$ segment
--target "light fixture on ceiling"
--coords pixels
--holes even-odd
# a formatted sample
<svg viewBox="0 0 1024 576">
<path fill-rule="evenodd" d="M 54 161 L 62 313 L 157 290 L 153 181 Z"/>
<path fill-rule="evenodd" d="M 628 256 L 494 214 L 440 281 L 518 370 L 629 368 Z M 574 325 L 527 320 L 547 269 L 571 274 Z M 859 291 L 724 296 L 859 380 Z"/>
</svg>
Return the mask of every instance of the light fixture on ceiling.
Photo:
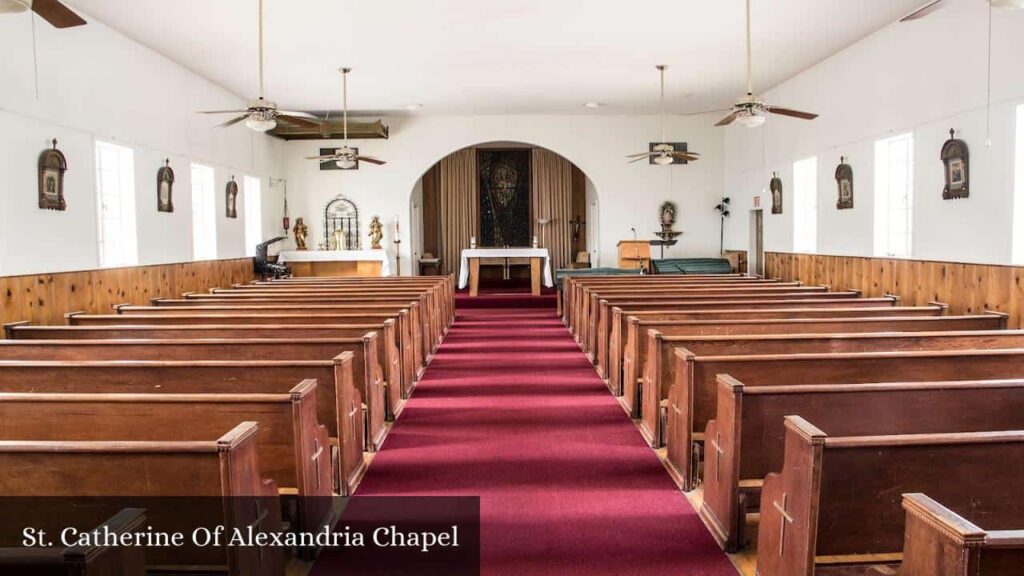
<svg viewBox="0 0 1024 576">
<path fill-rule="evenodd" d="M 817 119 L 817 114 L 790 109 L 767 105 L 756 97 L 753 92 L 752 57 L 751 22 L 750 0 L 746 0 L 745 5 L 746 26 L 747 84 L 747 93 L 737 99 L 730 113 L 719 121 L 715 126 L 725 126 L 735 122 L 742 126 L 751 128 L 763 125 L 766 119 L 764 114 L 769 113 L 787 116 L 807 120 Z"/>
<path fill-rule="evenodd" d="M 678 159 L 686 161 L 694 161 L 699 159 L 700 154 L 690 151 L 676 150 L 674 145 L 666 142 L 664 115 L 664 75 L 667 65 L 656 65 L 660 75 L 660 115 L 661 141 L 653 145 L 650 151 L 641 153 L 628 155 L 630 164 L 645 159 L 651 159 L 656 165 L 671 165 Z"/>
<path fill-rule="evenodd" d="M 344 67 L 338 71 L 342 74 L 343 94 L 343 146 L 331 154 L 309 157 L 307 159 L 318 160 L 321 164 L 333 162 L 340 168 L 346 170 L 354 168 L 358 165 L 358 161 L 361 160 L 374 164 L 381 165 L 386 163 L 385 161 L 369 156 L 359 154 L 357 150 L 348 146 L 348 128 L 347 81 L 348 75 L 352 68 Z"/>
<path fill-rule="evenodd" d="M 236 117 L 224 122 L 216 127 L 228 127 L 243 121 L 250 130 L 260 132 L 266 132 L 275 128 L 279 120 L 305 127 L 320 128 L 319 120 L 316 116 L 303 112 L 283 110 L 279 110 L 275 102 L 264 99 L 264 17 L 263 0 L 258 1 L 258 69 L 259 93 L 257 99 L 248 102 L 245 110 L 224 110 L 199 112 L 205 114 L 241 114 Z"/>
<path fill-rule="evenodd" d="M 596 110 L 602 107 L 604 105 L 599 102 L 588 102 L 584 104 L 584 107 L 592 110 Z"/>
</svg>

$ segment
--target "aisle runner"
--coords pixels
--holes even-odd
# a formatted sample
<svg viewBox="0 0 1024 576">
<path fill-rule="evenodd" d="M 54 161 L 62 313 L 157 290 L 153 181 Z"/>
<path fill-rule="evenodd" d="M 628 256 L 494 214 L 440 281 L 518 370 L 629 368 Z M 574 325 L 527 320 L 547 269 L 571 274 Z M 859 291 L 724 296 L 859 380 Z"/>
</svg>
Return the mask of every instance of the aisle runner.
<svg viewBox="0 0 1024 576">
<path fill-rule="evenodd" d="M 737 574 L 687 502 L 555 315 L 552 298 L 533 299 L 531 305 L 550 304 L 550 308 L 525 308 L 499 296 L 480 296 L 471 305 L 484 305 L 489 297 L 498 308 L 460 308 L 457 320 L 364 480 L 358 495 L 480 495 L 482 515 L 482 574 L 512 575 L 675 574 L 689 576 Z M 333 573 L 320 561 L 313 575 Z"/>
</svg>

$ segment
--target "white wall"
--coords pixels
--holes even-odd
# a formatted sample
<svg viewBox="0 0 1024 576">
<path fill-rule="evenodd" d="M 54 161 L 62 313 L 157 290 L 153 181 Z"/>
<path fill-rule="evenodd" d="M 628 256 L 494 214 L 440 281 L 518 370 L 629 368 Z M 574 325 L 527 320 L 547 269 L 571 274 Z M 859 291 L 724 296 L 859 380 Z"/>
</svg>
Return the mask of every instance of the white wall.
<svg viewBox="0 0 1024 576">
<path fill-rule="evenodd" d="M 238 126 L 221 131 L 210 128 L 224 118 L 199 116 L 195 110 L 237 108 L 243 100 L 90 18 L 88 26 L 58 31 L 39 19 L 34 23 L 38 53 L 38 98 L 34 79 L 32 21 L 28 13 L 0 18 L 0 109 L 0 276 L 87 269 L 98 267 L 96 220 L 94 141 L 105 140 L 134 148 L 135 156 L 137 228 L 140 265 L 192 260 L 189 162 L 195 161 L 216 167 L 218 190 L 218 257 L 244 256 L 244 199 L 239 194 L 238 220 L 225 219 L 223 186 L 233 173 L 239 182 L 245 174 L 263 178 L 264 234 L 269 237 L 280 228 L 280 190 L 269 185 L 268 176 L 282 174 L 278 163 L 284 143 Z M 64 213 L 37 209 L 37 159 L 51 138 L 57 138 L 69 164 L 64 187 L 68 208 Z M 156 170 L 170 157 L 175 173 L 174 214 L 156 211 Z"/>
<path fill-rule="evenodd" d="M 762 129 L 728 128 L 725 139 L 725 188 L 734 200 L 734 210 L 727 229 L 727 247 L 744 250 L 748 245 L 747 213 L 754 197 L 766 188 L 772 170 L 778 171 L 785 184 L 785 214 L 775 216 L 765 209 L 765 250 L 792 251 L 792 162 L 810 156 L 819 157 L 819 254 L 873 255 L 874 140 L 912 130 L 915 149 L 915 205 L 913 258 L 988 263 L 1010 263 L 1012 236 L 1014 108 L 1024 95 L 1024 12 L 996 10 L 993 15 L 991 147 L 986 146 L 986 65 L 988 9 L 981 0 L 951 0 L 948 7 L 916 22 L 891 25 L 764 94 L 769 103 L 817 112 L 822 116 L 810 122 L 772 116 Z M 939 152 L 952 127 L 970 146 L 971 198 L 957 201 L 942 201 L 943 175 Z M 855 209 L 837 211 L 834 170 L 843 155 L 854 168 Z M 770 205 L 770 195 L 762 193 L 762 205 Z"/>
<path fill-rule="evenodd" d="M 690 148 L 703 154 L 702 160 L 685 166 L 656 167 L 643 162 L 627 164 L 625 155 L 646 150 L 649 142 L 659 139 L 660 133 L 657 116 L 436 116 L 385 118 L 391 129 L 390 140 L 360 140 L 352 143 L 365 153 L 388 161 L 384 166 L 361 165 L 358 171 L 320 171 L 317 162 L 304 159 L 318 154 L 319 148 L 340 147 L 339 141 L 292 141 L 285 146 L 291 214 L 306 217 L 314 245 L 322 240 L 322 209 L 328 200 L 341 192 L 358 204 L 362 220 L 360 229 L 365 231 L 371 217 L 378 214 L 387 225 L 384 243 L 394 260 L 390 225 L 397 213 L 403 230 L 410 230 L 411 208 L 410 197 L 418 180 L 432 165 L 451 152 L 467 146 L 496 141 L 520 142 L 544 147 L 561 154 L 578 166 L 592 182 L 599 204 L 599 221 L 596 227 L 588 226 L 589 232 L 599 232 L 600 265 L 616 265 L 616 241 L 633 237 L 629 229 L 635 226 L 641 238 L 651 238 L 659 228 L 657 208 L 665 199 L 672 199 L 680 206 L 677 227 L 685 232 L 677 246 L 666 251 L 666 256 L 709 256 L 718 252 L 718 220 L 712 209 L 723 190 L 723 131 L 713 127 L 713 117 L 668 118 L 666 131 L 670 140 L 688 142 Z M 407 237 L 402 242 L 403 275 L 411 271 L 411 247 Z"/>
</svg>

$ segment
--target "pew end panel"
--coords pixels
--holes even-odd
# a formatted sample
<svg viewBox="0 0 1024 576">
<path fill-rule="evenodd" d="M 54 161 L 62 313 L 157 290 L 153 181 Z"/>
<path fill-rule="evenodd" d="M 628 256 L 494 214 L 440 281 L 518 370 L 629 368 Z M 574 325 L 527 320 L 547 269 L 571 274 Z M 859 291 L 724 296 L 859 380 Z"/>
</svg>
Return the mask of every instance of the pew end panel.
<svg viewBox="0 0 1024 576">
<path fill-rule="evenodd" d="M 1009 314 L 1000 311 L 985 309 L 983 312 L 984 315 L 993 316 L 1000 318 L 1000 329 L 1008 329 L 1009 325 Z"/>
<path fill-rule="evenodd" d="M 22 326 L 29 326 L 31 321 L 18 321 L 16 322 L 5 323 L 3 326 L 4 339 L 11 340 L 15 339 L 15 328 Z"/>
<path fill-rule="evenodd" d="M 337 491 L 342 495 L 347 496 L 352 494 L 367 469 L 363 454 L 364 431 L 365 427 L 362 406 L 362 397 L 354 382 L 353 365 L 354 353 L 346 352 L 337 357 L 334 364 L 334 378 L 336 387 L 335 402 L 335 413 L 337 421 L 337 453 L 334 459 L 338 486 Z"/>
<path fill-rule="evenodd" d="M 693 385 L 692 371 L 695 355 L 686 348 L 675 348 L 675 356 L 673 360 L 676 364 L 676 376 L 672 387 L 675 403 L 670 400 L 669 413 L 674 414 L 676 419 L 673 433 L 668 437 L 668 442 L 677 444 L 668 451 L 686 459 L 674 461 L 674 465 L 682 477 L 683 491 L 691 491 L 697 487 L 697 472 L 699 464 L 699 449 L 694 433 L 694 422 L 693 405 L 695 391 Z"/>
<path fill-rule="evenodd" d="M 922 493 L 904 494 L 902 504 L 906 517 L 903 560 L 900 570 L 901 576 L 976 576 L 980 574 L 980 559 L 987 532 Z M 1024 560 L 1024 542 L 1022 546 L 1020 560 Z"/>
<path fill-rule="evenodd" d="M 333 494 L 334 480 L 331 463 L 331 449 L 330 436 L 326 427 L 319 423 L 316 402 L 316 393 L 317 381 L 313 379 L 305 379 L 290 392 L 292 403 L 293 438 L 299 439 L 300 444 L 294 452 L 295 460 L 295 469 L 299 475 L 298 481 L 300 488 L 299 524 L 308 530 L 316 530 L 332 524 L 331 494 Z"/>
<path fill-rule="evenodd" d="M 819 510 L 818 495 L 822 478 L 821 464 L 826 434 L 799 416 L 787 416 L 786 421 L 784 473 L 771 473 L 766 476 L 762 490 L 758 539 L 757 574 L 761 576 L 813 576 L 815 564 L 815 539 Z"/>
<path fill-rule="evenodd" d="M 723 549 L 731 553 L 744 546 L 745 542 L 746 507 L 740 504 L 743 497 L 736 489 L 740 482 L 740 455 L 742 446 L 739 416 L 742 412 L 744 385 L 729 375 L 718 375 L 718 407 L 716 419 L 708 421 L 705 432 L 703 499 L 699 513 L 711 529 L 712 534 Z"/>
</svg>

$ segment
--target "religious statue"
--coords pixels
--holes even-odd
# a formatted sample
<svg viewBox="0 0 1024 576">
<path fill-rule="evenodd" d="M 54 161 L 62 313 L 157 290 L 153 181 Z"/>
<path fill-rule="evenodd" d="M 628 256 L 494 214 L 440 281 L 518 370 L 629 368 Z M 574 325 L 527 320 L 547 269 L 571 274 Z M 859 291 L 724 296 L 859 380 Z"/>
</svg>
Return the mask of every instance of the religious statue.
<svg viewBox="0 0 1024 576">
<path fill-rule="evenodd" d="M 382 248 L 381 247 L 380 243 L 383 237 L 382 225 L 379 216 L 373 216 L 369 228 L 370 229 L 369 236 L 371 243 L 371 249 L 377 250 Z"/>
<path fill-rule="evenodd" d="M 296 222 L 293 231 L 296 244 L 296 249 L 302 251 L 307 249 L 306 243 L 308 232 L 308 227 L 304 223 L 301 217 L 296 219 Z"/>
</svg>

